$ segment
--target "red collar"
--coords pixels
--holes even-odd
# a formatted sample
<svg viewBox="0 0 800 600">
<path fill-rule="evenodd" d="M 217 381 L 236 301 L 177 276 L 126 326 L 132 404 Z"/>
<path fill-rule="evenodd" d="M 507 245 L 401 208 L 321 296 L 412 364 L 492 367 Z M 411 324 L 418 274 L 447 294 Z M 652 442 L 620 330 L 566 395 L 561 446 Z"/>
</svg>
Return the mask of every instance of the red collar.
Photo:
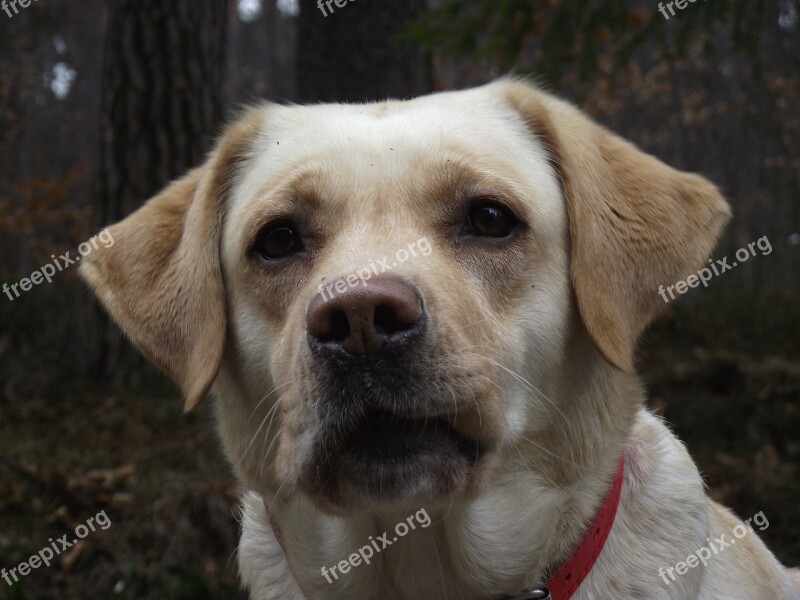
<svg viewBox="0 0 800 600">
<path fill-rule="evenodd" d="M 611 488 L 587 534 L 580 545 L 562 567 L 552 576 L 544 587 L 533 588 L 512 596 L 504 598 L 508 600 L 569 600 L 588 575 L 604 546 L 613 524 L 620 500 L 624 473 L 624 456 L 622 456 Z"/>
<path fill-rule="evenodd" d="M 570 600 L 575 592 L 590 572 L 604 546 L 613 524 L 620 500 L 624 473 L 624 454 L 620 459 L 612 486 L 586 536 L 580 545 L 566 562 L 549 580 L 544 587 L 531 588 L 512 596 L 506 596 L 500 600 Z M 279 544 L 285 550 L 281 532 L 265 500 L 264 502 L 269 522 Z"/>
</svg>

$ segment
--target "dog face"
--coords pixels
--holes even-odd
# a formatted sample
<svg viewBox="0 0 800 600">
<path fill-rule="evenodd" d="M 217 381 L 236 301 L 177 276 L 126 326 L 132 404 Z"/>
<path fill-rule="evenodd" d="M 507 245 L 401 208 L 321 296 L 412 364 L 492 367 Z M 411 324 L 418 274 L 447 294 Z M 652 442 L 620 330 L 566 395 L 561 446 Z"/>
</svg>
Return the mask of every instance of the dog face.
<svg viewBox="0 0 800 600">
<path fill-rule="evenodd" d="M 536 416 L 525 414 L 512 380 L 498 365 L 530 375 L 527 363 L 546 369 L 561 353 L 569 303 L 566 246 L 567 222 L 556 176 L 541 145 L 530 139 L 511 107 L 473 106 L 474 95 L 453 94 L 410 103 L 270 109 L 253 158 L 231 198 L 222 237 L 222 262 L 235 350 L 229 358 L 248 374 L 246 396 L 257 402 L 275 388 L 282 424 L 278 429 L 273 468 L 276 479 L 295 481 L 313 497 L 338 506 L 447 496 L 467 491 L 479 478 L 487 458 L 511 432 L 509 423 Z M 256 440 L 255 458 L 262 461 L 266 447 L 257 430 L 268 411 L 260 411 L 243 437 Z"/>
<path fill-rule="evenodd" d="M 224 446 L 247 487 L 265 494 L 302 492 L 330 511 L 397 503 L 443 501 L 474 492 L 524 444 L 552 453 L 555 445 L 585 447 L 585 441 L 569 439 L 563 422 L 576 418 L 596 429 L 597 422 L 624 413 L 623 407 L 581 407 L 559 388 L 593 368 L 631 371 L 635 339 L 659 309 L 658 287 L 696 269 L 710 251 L 729 212 L 715 189 L 701 178 L 672 170 L 597 126 L 572 107 L 523 84 L 505 81 L 474 90 L 368 105 L 254 108 L 225 134 L 208 161 L 112 229 L 116 245 L 91 255 L 81 271 L 134 342 L 181 385 L 190 408 L 214 384 Z"/>
</svg>

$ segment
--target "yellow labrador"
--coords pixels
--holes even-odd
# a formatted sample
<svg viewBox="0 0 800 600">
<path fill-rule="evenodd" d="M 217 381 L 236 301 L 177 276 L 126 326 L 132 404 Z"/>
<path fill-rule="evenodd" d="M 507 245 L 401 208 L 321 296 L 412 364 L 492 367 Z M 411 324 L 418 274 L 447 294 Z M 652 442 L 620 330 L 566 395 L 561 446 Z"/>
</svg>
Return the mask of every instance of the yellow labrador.
<svg viewBox="0 0 800 600">
<path fill-rule="evenodd" d="M 255 600 L 333 599 L 472 600 L 544 597 L 586 599 L 800 599 L 793 577 L 759 540 L 753 518 L 743 522 L 707 498 L 700 475 L 685 449 L 662 422 L 643 407 L 643 388 L 633 369 L 636 339 L 664 305 L 658 287 L 678 281 L 704 264 L 730 215 L 726 202 L 708 180 L 670 168 L 591 121 L 575 107 L 519 81 L 503 80 L 472 90 L 362 105 L 260 106 L 249 110 L 225 132 L 209 159 L 110 230 L 117 243 L 88 255 L 81 271 L 115 320 L 139 348 L 181 386 L 188 411 L 212 390 L 223 444 L 243 487 L 244 518 L 238 558 L 243 579 Z M 562 565 L 581 568 L 559 576 Z"/>
</svg>

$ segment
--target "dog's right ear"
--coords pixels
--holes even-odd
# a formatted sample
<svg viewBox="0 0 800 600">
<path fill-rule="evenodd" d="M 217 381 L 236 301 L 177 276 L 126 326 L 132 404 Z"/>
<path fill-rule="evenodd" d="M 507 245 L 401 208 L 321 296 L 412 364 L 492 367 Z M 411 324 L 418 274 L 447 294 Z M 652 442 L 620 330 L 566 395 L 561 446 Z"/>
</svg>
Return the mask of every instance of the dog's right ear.
<svg viewBox="0 0 800 600">
<path fill-rule="evenodd" d="M 108 229 L 112 242 L 107 247 L 101 246 L 83 258 L 80 272 L 115 321 L 144 355 L 165 372 L 178 384 L 185 398 L 185 409 L 190 410 L 206 395 L 217 374 L 223 352 L 226 329 L 225 298 L 219 256 L 220 236 L 225 202 L 238 166 L 245 159 L 264 118 L 261 110 L 253 109 L 227 131 L 204 164 L 173 183 L 135 212 Z"/>
</svg>

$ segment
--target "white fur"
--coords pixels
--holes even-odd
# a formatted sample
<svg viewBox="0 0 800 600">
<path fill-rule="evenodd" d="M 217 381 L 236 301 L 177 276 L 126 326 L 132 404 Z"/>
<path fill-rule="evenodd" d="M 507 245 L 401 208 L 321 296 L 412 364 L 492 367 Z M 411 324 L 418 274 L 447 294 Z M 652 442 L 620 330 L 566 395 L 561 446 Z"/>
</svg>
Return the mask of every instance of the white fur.
<svg viewBox="0 0 800 600">
<path fill-rule="evenodd" d="M 667 585 L 659 575 L 659 567 L 670 567 L 704 545 L 707 538 L 727 531 L 719 508 L 707 499 L 700 476 L 686 450 L 661 421 L 645 410 L 638 380 L 607 365 L 582 331 L 571 299 L 566 212 L 557 179 L 542 147 L 532 141 L 519 117 L 500 98 L 493 85 L 469 91 L 435 95 L 378 109 L 372 106 L 271 107 L 255 153 L 240 177 L 226 215 L 222 253 L 229 306 L 231 343 L 215 386 L 221 434 L 229 455 L 245 487 L 243 531 L 239 551 L 240 571 L 254 600 L 318 600 L 421 599 L 486 600 L 540 583 L 543 571 L 574 548 L 606 492 L 620 453 L 624 451 L 626 468 L 620 509 L 604 551 L 574 599 L 800 599 L 788 574 L 752 533 L 732 548 Z M 324 258 L 325 275 L 335 277 L 360 260 L 381 256 L 425 233 L 417 225 L 369 208 L 368 199 L 387 189 L 401 189 L 427 155 L 473 161 L 473 166 L 490 174 L 512 174 L 515 187 L 529 202 L 542 254 L 530 275 L 529 293 L 509 321 L 504 370 L 497 371 L 505 419 L 503 443 L 477 496 L 425 507 L 434 522 L 428 529 L 418 528 L 376 556 L 372 565 L 356 567 L 331 585 L 321 576 L 321 567 L 334 565 L 422 507 L 414 505 L 359 511 L 343 516 L 328 515 L 286 482 L 288 475 L 274 473 L 270 443 L 280 432 L 282 415 L 269 422 L 267 413 L 295 383 L 275 377 L 275 364 L 295 359 L 302 319 L 316 280 L 303 283 L 284 323 L 269 323 L 263 319 L 240 274 L 243 220 L 266 189 L 310 166 L 324 167 L 334 188 L 352 191 L 352 202 L 343 205 L 336 244 Z M 585 430 L 591 456 L 569 485 L 555 488 L 542 478 L 536 463 L 548 453 L 535 445 L 543 436 Z M 431 283 L 443 263 L 435 257 L 403 266 L 402 273 Z M 394 237 L 363 248 L 359 242 L 373 223 L 390 221 Z M 289 562 L 272 534 L 261 498 L 267 497 L 285 539 Z M 463 282 L 463 293 L 483 302 L 474 282 Z M 311 423 L 296 453 L 304 455 L 314 431 Z M 589 421 L 605 407 L 616 407 L 605 422 Z"/>
</svg>

